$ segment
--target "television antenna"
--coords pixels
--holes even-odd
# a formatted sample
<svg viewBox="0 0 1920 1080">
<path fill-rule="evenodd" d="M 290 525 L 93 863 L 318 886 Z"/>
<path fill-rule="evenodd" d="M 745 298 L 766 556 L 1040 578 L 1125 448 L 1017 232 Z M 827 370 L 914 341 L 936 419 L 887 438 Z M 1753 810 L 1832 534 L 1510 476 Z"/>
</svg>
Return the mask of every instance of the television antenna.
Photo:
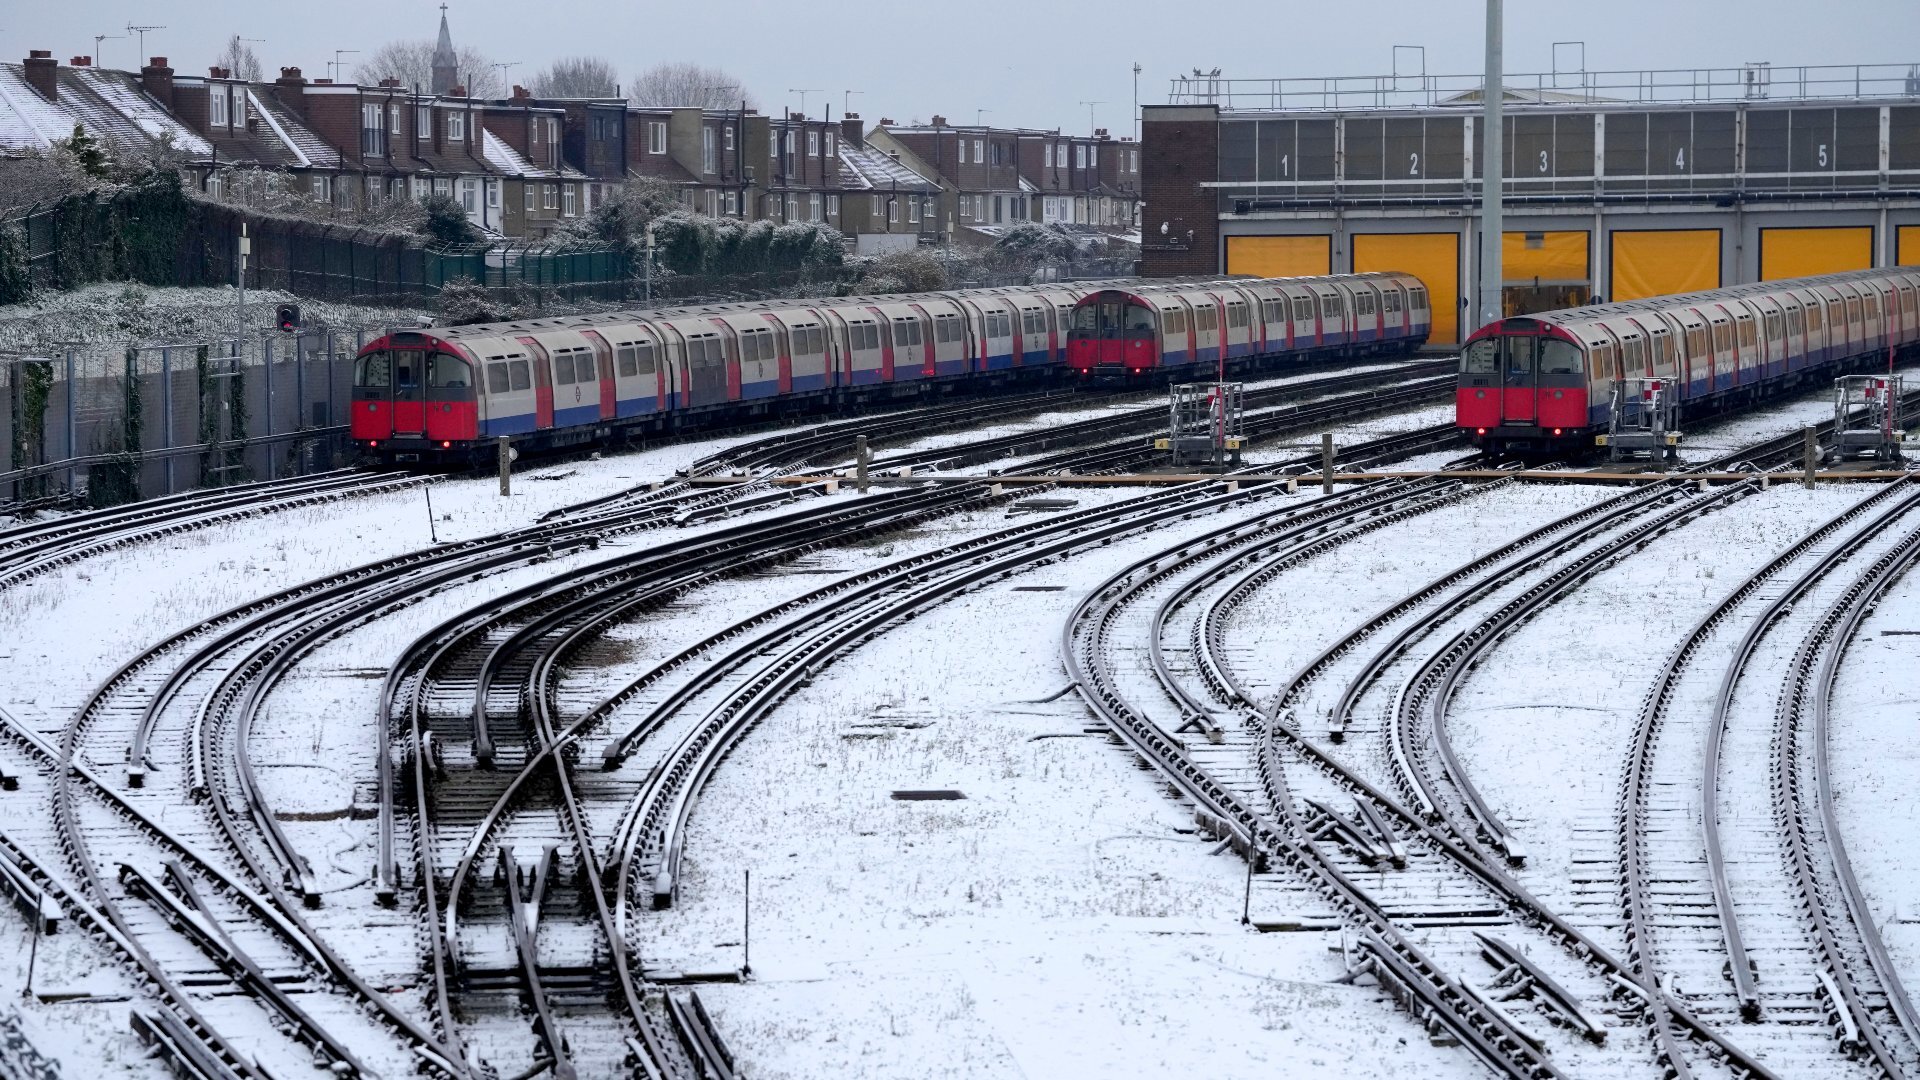
<svg viewBox="0 0 1920 1080">
<path fill-rule="evenodd" d="M 348 54 L 358 54 L 361 50 L 353 49 L 335 49 L 335 60 L 329 62 L 330 76 L 335 82 L 339 81 L 340 70 L 344 67 L 341 57 Z"/>
<path fill-rule="evenodd" d="M 166 26 L 153 25 L 137 26 L 129 23 L 125 28 L 128 33 L 138 35 L 139 41 L 139 56 L 135 59 L 144 61 L 147 56 L 144 44 L 144 36 L 146 32 L 162 30 Z"/>
<path fill-rule="evenodd" d="M 93 36 L 95 46 L 93 54 L 94 63 L 98 66 L 104 66 L 101 54 L 100 45 L 104 40 L 117 39 L 124 39 L 127 35 L 98 34 Z"/>
</svg>

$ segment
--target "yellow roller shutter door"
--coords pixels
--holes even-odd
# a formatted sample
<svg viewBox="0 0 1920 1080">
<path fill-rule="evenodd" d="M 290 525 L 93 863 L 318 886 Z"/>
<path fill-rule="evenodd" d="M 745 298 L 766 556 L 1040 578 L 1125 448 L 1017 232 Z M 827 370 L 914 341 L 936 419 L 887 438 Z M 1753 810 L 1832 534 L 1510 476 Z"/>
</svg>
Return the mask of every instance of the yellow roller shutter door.
<svg viewBox="0 0 1920 1080">
<path fill-rule="evenodd" d="M 1234 236 L 1227 239 L 1227 273 L 1253 275 L 1262 277 L 1323 276 L 1331 274 L 1331 237 L 1327 235 L 1303 236 Z"/>
<path fill-rule="evenodd" d="M 1903 266 L 1920 266 L 1920 226 L 1899 226 L 1896 232 L 1896 264 Z"/>
<path fill-rule="evenodd" d="M 1458 344 L 1459 338 L 1460 283 L 1459 278 L 1459 236 L 1453 233 L 1423 233 L 1419 234 L 1357 234 L 1353 236 L 1353 269 L 1355 273 L 1398 271 L 1412 274 L 1420 279 L 1428 291 L 1432 315 L 1431 344 Z"/>
<path fill-rule="evenodd" d="M 1504 285 L 1532 285 L 1536 280 L 1543 284 L 1583 284 L 1588 282 L 1589 233 L 1585 231 L 1554 231 L 1550 232 L 1508 232 L 1503 234 L 1502 270 Z"/>
<path fill-rule="evenodd" d="M 1720 288 L 1720 230 L 1688 230 L 1615 231 L 1611 235 L 1612 272 L 1608 298 L 1617 302 L 1678 293 Z"/>
<path fill-rule="evenodd" d="M 1761 230 L 1761 279 L 1769 281 L 1872 268 L 1872 227 L 1856 227 L 1774 228 Z"/>
</svg>

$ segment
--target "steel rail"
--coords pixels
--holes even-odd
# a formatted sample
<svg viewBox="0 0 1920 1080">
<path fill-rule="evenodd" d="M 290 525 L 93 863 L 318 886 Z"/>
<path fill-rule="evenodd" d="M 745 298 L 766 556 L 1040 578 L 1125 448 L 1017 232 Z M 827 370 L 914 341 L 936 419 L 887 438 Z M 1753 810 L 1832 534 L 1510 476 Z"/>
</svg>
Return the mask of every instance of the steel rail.
<svg viewBox="0 0 1920 1080">
<path fill-rule="evenodd" d="M 1752 618 L 1725 668 L 1715 698 L 1703 754 L 1702 793 L 1702 826 L 1711 886 L 1722 927 L 1735 994 L 1744 1019 L 1758 1020 L 1762 1006 L 1757 980 L 1745 946 L 1726 868 L 1726 859 L 1718 819 L 1723 737 L 1729 721 L 1735 690 L 1762 638 L 1794 607 L 1801 598 L 1851 556 L 1854 547 L 1888 529 L 1920 504 L 1920 489 L 1909 490 L 1901 500 L 1848 537 L 1847 542 L 1824 554 L 1787 586 L 1786 590 Z M 1814 531 L 1821 540 L 1833 535 L 1839 528 L 1900 491 L 1900 486 L 1890 484 Z M 1814 545 L 1798 547 L 1802 554 Z"/>
</svg>

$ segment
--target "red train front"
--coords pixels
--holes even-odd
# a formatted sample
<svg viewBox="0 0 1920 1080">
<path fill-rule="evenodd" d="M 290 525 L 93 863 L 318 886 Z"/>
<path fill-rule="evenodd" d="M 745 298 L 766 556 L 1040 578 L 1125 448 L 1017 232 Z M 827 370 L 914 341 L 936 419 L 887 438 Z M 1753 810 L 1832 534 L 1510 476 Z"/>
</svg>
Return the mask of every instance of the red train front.
<svg viewBox="0 0 1920 1080">
<path fill-rule="evenodd" d="M 419 332 L 396 332 L 366 345 L 357 357 L 351 408 L 350 433 L 356 444 L 393 461 L 448 460 L 465 457 L 478 438 L 478 408 L 472 363 L 458 353 L 458 346 Z"/>
<path fill-rule="evenodd" d="M 1457 423 L 1475 443 L 1496 451 L 1559 451 L 1590 445 L 1591 419 L 1584 349 L 1574 336 L 1556 325 L 1529 318 L 1509 318 L 1492 323 L 1471 335 L 1463 352 L 1456 394 Z"/>
<path fill-rule="evenodd" d="M 1103 290 L 1082 299 L 1076 304 L 1067 337 L 1067 365 L 1080 375 L 1119 375 L 1136 374 L 1161 365 L 1155 308 L 1138 296 L 1119 290 Z"/>
</svg>

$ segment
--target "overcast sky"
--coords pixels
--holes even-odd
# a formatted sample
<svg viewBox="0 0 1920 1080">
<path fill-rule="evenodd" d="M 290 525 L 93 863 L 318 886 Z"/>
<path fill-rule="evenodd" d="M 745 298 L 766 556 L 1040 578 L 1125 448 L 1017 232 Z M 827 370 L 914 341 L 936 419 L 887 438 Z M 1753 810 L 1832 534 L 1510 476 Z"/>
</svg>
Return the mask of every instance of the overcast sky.
<svg viewBox="0 0 1920 1080">
<path fill-rule="evenodd" d="M 1431 74 L 1480 72 L 1484 6 L 1445 0 L 1335 0 L 1323 3 L 1195 0 L 971 0 L 965 3 L 729 0 L 694 4 L 610 0 L 448 0 L 455 44 L 476 46 L 497 61 L 521 61 L 508 77 L 521 82 L 553 58 L 582 52 L 604 55 L 626 76 L 658 61 L 679 60 L 722 66 L 741 78 L 766 110 L 800 109 L 802 87 L 811 115 L 830 102 L 837 117 L 848 89 L 854 109 L 867 119 L 924 120 L 937 112 L 954 121 L 1005 125 L 1088 130 L 1091 99 L 1095 123 L 1120 135 L 1130 128 L 1136 60 L 1141 103 L 1165 102 L 1169 77 L 1198 66 L 1236 77 L 1371 75 L 1391 71 L 1393 44 L 1423 45 Z M 1583 39 L 1589 70 L 1726 67 L 1760 59 L 1781 65 L 1920 62 L 1920 0 L 1605 0 L 1587 4 L 1513 0 L 1507 4 L 1507 71 L 1548 71 L 1554 40 Z M 11 0 L 0 6 L 0 57 L 16 62 L 32 48 L 51 48 L 60 59 L 93 52 L 96 33 L 125 34 L 128 23 L 165 26 L 146 35 L 146 52 L 168 56 L 177 70 L 201 74 L 228 34 L 267 39 L 256 47 L 271 77 L 280 65 L 300 65 L 309 78 L 325 76 L 334 49 L 370 50 L 395 38 L 431 36 L 437 28 L 438 0 Z M 129 38 L 100 43 L 102 64 L 135 67 L 138 44 Z M 1561 49 L 1562 67 L 1577 66 L 1577 50 Z M 1418 61 L 1402 53 L 1403 72 Z"/>
</svg>

